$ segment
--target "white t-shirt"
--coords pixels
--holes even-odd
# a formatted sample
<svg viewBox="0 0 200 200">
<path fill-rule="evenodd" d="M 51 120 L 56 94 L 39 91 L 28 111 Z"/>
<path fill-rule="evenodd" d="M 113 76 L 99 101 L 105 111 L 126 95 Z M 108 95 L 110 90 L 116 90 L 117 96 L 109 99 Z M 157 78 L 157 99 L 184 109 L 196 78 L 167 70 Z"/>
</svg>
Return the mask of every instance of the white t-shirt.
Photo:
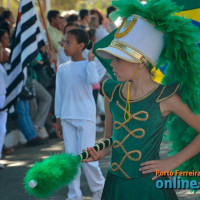
<svg viewBox="0 0 200 200">
<path fill-rule="evenodd" d="M 94 61 L 90 62 L 88 60 L 80 61 L 75 62 L 71 60 L 59 66 L 56 77 L 56 83 L 55 106 L 55 114 L 56 118 L 65 119 L 79 119 L 90 120 L 94 122 L 96 121 L 96 108 L 94 98 L 92 92 L 92 84 L 96 84 L 101 80 L 105 73 L 105 70 L 103 66 L 98 64 Z"/>
<path fill-rule="evenodd" d="M 0 109 L 4 107 L 5 99 L 7 84 L 7 74 L 3 66 L 0 64 Z"/>
<path fill-rule="evenodd" d="M 5 95 L 6 94 L 7 82 L 7 74 L 3 66 L 0 64 L 0 95 Z"/>
<path fill-rule="evenodd" d="M 105 37 L 109 34 L 106 29 L 103 25 L 100 25 L 96 30 L 96 42 L 97 42 Z"/>
</svg>

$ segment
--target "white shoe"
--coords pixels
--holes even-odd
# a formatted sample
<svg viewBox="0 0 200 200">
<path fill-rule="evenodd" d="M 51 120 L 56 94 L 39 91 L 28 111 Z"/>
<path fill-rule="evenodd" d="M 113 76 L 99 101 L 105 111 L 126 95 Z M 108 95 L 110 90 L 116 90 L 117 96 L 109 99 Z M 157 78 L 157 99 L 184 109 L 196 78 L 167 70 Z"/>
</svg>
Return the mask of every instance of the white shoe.
<svg viewBox="0 0 200 200">
<path fill-rule="evenodd" d="M 102 192 L 103 192 L 103 188 L 93 193 L 92 200 L 101 200 Z"/>
<path fill-rule="evenodd" d="M 48 138 L 48 134 L 45 128 L 46 127 L 39 128 L 35 127 L 36 132 L 39 138 L 40 137 L 42 139 L 47 139 Z"/>
</svg>

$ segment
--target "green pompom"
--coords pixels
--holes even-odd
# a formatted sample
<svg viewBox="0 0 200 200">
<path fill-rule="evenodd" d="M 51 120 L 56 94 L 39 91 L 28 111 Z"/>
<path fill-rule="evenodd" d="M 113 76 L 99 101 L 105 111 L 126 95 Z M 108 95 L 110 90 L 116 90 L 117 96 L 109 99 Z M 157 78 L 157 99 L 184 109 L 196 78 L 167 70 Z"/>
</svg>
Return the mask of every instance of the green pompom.
<svg viewBox="0 0 200 200">
<path fill-rule="evenodd" d="M 25 189 L 27 190 L 29 194 L 31 194 L 36 197 L 42 198 L 46 198 L 51 195 L 52 195 L 54 191 L 55 191 L 61 187 L 68 184 L 74 179 L 78 172 L 78 168 L 81 162 L 80 160 L 80 156 L 74 156 L 70 154 L 66 154 L 64 153 L 62 154 L 50 156 L 47 160 L 46 158 L 43 162 L 36 162 L 34 165 L 27 173 L 24 180 L 25 185 Z M 29 183 L 32 179 L 33 180 L 37 181 L 38 185 L 34 188 L 33 189 L 29 187 Z"/>
</svg>

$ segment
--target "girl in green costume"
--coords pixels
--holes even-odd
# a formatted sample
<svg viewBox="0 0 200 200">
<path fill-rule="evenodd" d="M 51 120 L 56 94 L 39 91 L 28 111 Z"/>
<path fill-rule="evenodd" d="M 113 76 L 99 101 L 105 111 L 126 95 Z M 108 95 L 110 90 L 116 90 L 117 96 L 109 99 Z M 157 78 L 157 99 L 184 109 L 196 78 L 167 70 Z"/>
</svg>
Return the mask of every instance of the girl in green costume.
<svg viewBox="0 0 200 200">
<path fill-rule="evenodd" d="M 83 161 L 88 162 L 101 159 L 112 152 L 111 163 L 102 195 L 102 200 L 176 200 L 177 197 L 173 189 L 160 189 L 156 188 L 156 180 L 160 179 L 164 181 L 168 179 L 167 177 L 155 177 L 155 171 L 158 170 L 166 172 L 176 169 L 183 171 L 199 171 L 200 155 L 199 157 L 200 147 L 200 114 L 200 67 L 199 58 L 200 52 L 195 42 L 199 41 L 199 33 L 189 20 L 173 15 L 181 9 L 175 4 L 168 0 L 149 0 L 145 6 L 136 1 L 125 0 L 120 0 L 113 3 L 119 9 L 117 14 L 124 18 L 122 25 L 95 46 L 96 54 L 99 59 L 111 74 L 114 79 L 105 80 L 103 87 L 105 98 L 106 126 L 105 131 L 105 138 L 113 137 L 113 146 L 98 153 L 92 148 L 88 148 L 91 157 Z M 166 122 L 170 141 L 172 145 L 173 150 L 170 157 L 160 160 L 159 155 L 160 146 Z M 152 80 L 151 69 L 156 65 L 157 69 L 164 64 L 168 65 L 161 85 Z M 199 181 L 199 177 L 183 177 L 191 180 L 195 180 Z"/>
</svg>

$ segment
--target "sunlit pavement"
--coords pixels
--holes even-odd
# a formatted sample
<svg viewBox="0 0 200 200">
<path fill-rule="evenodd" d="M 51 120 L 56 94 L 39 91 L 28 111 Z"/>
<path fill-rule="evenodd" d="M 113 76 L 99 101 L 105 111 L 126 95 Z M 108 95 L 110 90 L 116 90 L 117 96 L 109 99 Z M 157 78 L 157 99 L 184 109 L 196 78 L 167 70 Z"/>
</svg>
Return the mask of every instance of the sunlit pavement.
<svg viewBox="0 0 200 200">
<path fill-rule="evenodd" d="M 0 200 L 34 200 L 39 199 L 28 195 L 25 191 L 23 187 L 23 179 L 26 172 L 35 161 L 40 161 L 45 158 L 46 158 L 51 154 L 59 153 L 64 150 L 64 146 L 63 141 L 58 139 L 49 140 L 49 144 L 47 145 L 36 147 L 19 147 L 15 149 L 15 153 L 11 155 L 8 155 L 3 158 L 3 162 L 6 166 L 6 168 L 0 171 Z M 81 186 L 82 192 L 84 197 L 83 200 L 90 200 L 92 195 L 87 184 L 84 174 L 82 172 L 81 182 Z M 178 193 L 179 199 L 184 200 L 197 200 L 200 193 L 194 195 L 188 190 L 180 190 L 176 192 Z M 67 196 L 67 189 L 68 188 L 64 187 L 54 193 L 48 200 L 65 200 Z M 100 166 L 102 170 L 104 176 L 106 176 L 109 164 L 110 157 L 106 157 L 100 161 Z M 161 157 L 165 157 L 166 153 L 168 149 L 166 143 L 163 143 L 161 149 Z M 97 133 L 97 139 L 103 137 L 103 133 Z"/>
</svg>

